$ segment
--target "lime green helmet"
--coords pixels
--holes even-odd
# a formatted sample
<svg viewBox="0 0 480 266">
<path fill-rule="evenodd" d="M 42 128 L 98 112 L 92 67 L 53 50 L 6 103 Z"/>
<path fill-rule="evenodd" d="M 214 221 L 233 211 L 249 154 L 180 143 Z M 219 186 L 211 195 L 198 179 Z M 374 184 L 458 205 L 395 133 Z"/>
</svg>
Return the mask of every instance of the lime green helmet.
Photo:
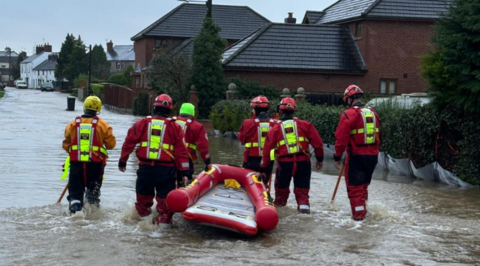
<svg viewBox="0 0 480 266">
<path fill-rule="evenodd" d="M 185 114 L 193 116 L 195 116 L 195 106 L 193 104 L 189 103 L 183 103 L 180 110 L 180 115 Z"/>
</svg>

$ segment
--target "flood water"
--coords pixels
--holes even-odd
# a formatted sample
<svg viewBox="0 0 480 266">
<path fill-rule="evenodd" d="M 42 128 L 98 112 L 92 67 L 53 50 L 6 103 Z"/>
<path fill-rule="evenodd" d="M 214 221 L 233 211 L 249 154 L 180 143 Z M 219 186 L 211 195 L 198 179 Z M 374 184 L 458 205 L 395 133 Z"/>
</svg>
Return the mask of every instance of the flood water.
<svg viewBox="0 0 480 266">
<path fill-rule="evenodd" d="M 186 221 L 177 213 L 174 218 L 175 229 L 162 230 L 138 221 L 134 209 L 136 168 L 134 156 L 130 159 L 125 174 L 118 171 L 117 164 L 122 144 L 128 129 L 139 118 L 103 110 L 100 115 L 113 127 L 118 146 L 111 152 L 102 189 L 101 209 L 92 211 L 85 217 L 70 217 L 66 214 L 67 204 L 65 197 L 60 205 L 55 204 L 67 182 L 60 180 L 65 153 L 61 147 L 65 125 L 83 112 L 82 103 L 77 100 L 75 113 L 66 111 L 66 94 L 7 88 L 6 96 L 0 100 L 0 265 L 245 265 L 480 265 L 480 194 L 477 188 L 466 189 L 425 182 L 377 171 L 370 187 L 369 218 L 361 223 L 352 221 L 344 182 L 342 181 L 334 206 L 329 205 L 338 174 L 331 160 L 326 160 L 324 170 L 313 173 L 310 195 L 313 213 L 309 216 L 297 214 L 295 201 L 292 193 L 287 207 L 279 209 L 280 221 L 278 227 L 270 232 L 262 232 L 254 237 L 245 237 L 218 229 L 199 226 Z M 241 164 L 243 150 L 238 141 L 219 137 L 211 137 L 211 151 L 213 163 Z"/>
</svg>

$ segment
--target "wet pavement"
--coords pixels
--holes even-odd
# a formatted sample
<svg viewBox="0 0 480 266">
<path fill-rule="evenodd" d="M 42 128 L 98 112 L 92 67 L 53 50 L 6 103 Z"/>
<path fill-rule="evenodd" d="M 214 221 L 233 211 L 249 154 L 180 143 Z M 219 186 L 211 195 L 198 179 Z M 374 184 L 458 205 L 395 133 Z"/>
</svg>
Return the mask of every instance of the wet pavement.
<svg viewBox="0 0 480 266">
<path fill-rule="evenodd" d="M 352 222 L 344 181 L 342 181 L 334 206 L 329 204 L 339 171 L 334 169 L 332 161 L 326 160 L 323 172 L 313 172 L 310 195 L 313 212 L 311 216 L 297 214 L 295 201 L 292 194 L 287 207 L 279 209 L 280 223 L 274 231 L 261 233 L 254 237 L 245 237 L 218 229 L 200 226 L 186 221 L 179 215 L 174 216 L 175 228 L 171 230 L 161 230 L 139 220 L 133 208 L 135 197 L 134 191 L 136 163 L 132 156 L 124 173 L 118 172 L 117 165 L 120 150 L 128 128 L 139 118 L 103 110 L 100 115 L 113 127 L 118 146 L 111 152 L 105 175 L 100 210 L 90 209 L 87 217 L 77 216 L 70 217 L 66 214 L 67 204 L 65 197 L 60 205 L 54 205 L 67 182 L 60 180 L 62 165 L 67 154 L 61 148 L 64 129 L 67 123 L 82 113 L 82 103 L 77 100 L 75 113 L 66 111 L 66 94 L 7 88 L 5 97 L 0 100 L 0 183 L 0 265 L 261 265 L 480 265 L 480 194 L 478 188 L 462 189 L 377 171 L 370 187 L 369 218 L 363 222 Z M 227 164 L 241 164 L 243 150 L 238 141 L 219 137 L 211 137 L 212 162 Z"/>
</svg>

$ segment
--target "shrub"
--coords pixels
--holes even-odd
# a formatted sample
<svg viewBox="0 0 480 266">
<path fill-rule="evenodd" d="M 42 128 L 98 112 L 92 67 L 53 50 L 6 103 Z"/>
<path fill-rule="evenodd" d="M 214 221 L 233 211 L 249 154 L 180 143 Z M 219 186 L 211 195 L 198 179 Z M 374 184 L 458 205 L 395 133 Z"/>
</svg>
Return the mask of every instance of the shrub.
<svg viewBox="0 0 480 266">
<path fill-rule="evenodd" d="M 102 93 L 103 95 L 104 89 L 104 85 L 98 84 L 91 84 L 91 89 L 93 93 L 93 95 L 100 96 Z"/>
<path fill-rule="evenodd" d="M 241 99 L 248 99 L 250 100 L 257 96 L 262 95 L 266 96 L 269 100 L 278 99 L 279 97 L 279 91 L 273 86 L 263 86 L 254 81 L 243 79 L 236 77 L 232 78 L 227 81 L 228 84 L 235 83 L 237 90 L 237 96 Z"/>
<path fill-rule="evenodd" d="M 124 73 L 118 73 L 110 76 L 107 82 L 110 83 L 124 86 L 128 86 L 131 85 L 131 79 L 128 79 Z"/>
<path fill-rule="evenodd" d="M 396 108 L 387 103 L 375 108 L 381 119 L 381 143 L 380 150 L 396 158 L 410 158 L 417 169 L 437 161 L 443 168 L 452 172 L 463 180 L 474 185 L 480 185 L 480 164 L 478 160 L 480 156 L 480 133 L 480 126 L 474 115 L 465 114 L 460 108 L 438 110 L 431 104 L 416 107 L 412 109 L 406 109 Z M 321 105 L 312 105 L 306 102 L 298 104 L 296 117 L 309 121 L 315 126 L 325 143 L 333 144 L 335 131 L 344 108 L 340 107 Z M 238 130 L 243 120 L 250 117 L 251 109 L 247 100 L 237 100 L 233 101 L 220 101 L 212 107 L 211 116 L 214 128 L 221 130 L 222 132 Z M 276 108 L 271 108 L 269 115 L 273 116 Z M 275 101 L 270 105 L 275 107 Z"/>
<path fill-rule="evenodd" d="M 149 106 L 149 94 L 146 92 L 141 92 L 143 91 L 139 92 L 137 97 L 134 98 L 133 106 L 133 110 L 132 111 L 134 115 L 142 116 L 146 116 L 151 114 Z"/>
</svg>

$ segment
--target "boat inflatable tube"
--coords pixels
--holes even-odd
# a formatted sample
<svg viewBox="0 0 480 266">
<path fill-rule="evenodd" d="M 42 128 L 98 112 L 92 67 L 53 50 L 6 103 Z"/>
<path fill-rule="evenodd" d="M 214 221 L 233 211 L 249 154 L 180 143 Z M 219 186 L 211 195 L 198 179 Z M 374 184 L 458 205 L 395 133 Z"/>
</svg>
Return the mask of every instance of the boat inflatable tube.
<svg viewBox="0 0 480 266">
<path fill-rule="evenodd" d="M 235 231 L 249 235 L 255 235 L 259 229 L 267 231 L 274 229 L 277 225 L 279 220 L 278 214 L 273 204 L 269 202 L 267 193 L 263 182 L 258 179 L 254 171 L 238 167 L 223 165 L 213 165 L 211 169 L 207 172 L 202 172 L 189 186 L 171 191 L 166 198 L 168 208 L 174 212 L 184 212 L 183 216 L 187 220 L 193 221 L 208 225 Z M 223 184 L 227 179 L 227 184 L 232 182 L 232 178 L 242 187 L 226 186 Z"/>
</svg>

